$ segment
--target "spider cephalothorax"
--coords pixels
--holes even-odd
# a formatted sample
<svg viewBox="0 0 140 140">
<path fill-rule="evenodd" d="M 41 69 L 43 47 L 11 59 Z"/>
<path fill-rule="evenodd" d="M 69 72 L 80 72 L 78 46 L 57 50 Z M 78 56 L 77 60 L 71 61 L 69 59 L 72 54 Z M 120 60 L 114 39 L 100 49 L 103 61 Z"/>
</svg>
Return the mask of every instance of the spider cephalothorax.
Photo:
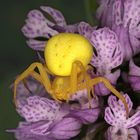
<svg viewBox="0 0 140 140">
<path fill-rule="evenodd" d="M 103 82 L 107 88 L 119 98 L 121 99 L 125 106 L 127 111 L 128 111 L 127 103 L 126 102 L 123 96 L 110 84 L 108 80 L 102 77 L 98 77 L 93 79 L 90 76 L 87 72 L 88 69 L 91 68 L 88 64 L 89 64 L 93 54 L 93 49 L 91 45 L 87 39 L 82 36 L 78 34 L 68 33 L 61 33 L 54 36 L 50 39 L 48 41 L 46 45 L 44 53 L 45 59 L 46 64 L 42 64 L 38 62 L 33 63 L 20 75 L 18 77 L 15 81 L 14 86 L 14 100 L 16 103 L 16 91 L 18 83 L 23 80 L 30 75 L 32 76 L 42 84 L 43 84 L 47 92 L 56 100 L 69 100 L 69 97 L 74 94 L 78 91 L 80 90 L 87 89 L 87 94 L 89 98 L 90 96 L 90 91 L 94 92 L 93 87 L 94 89 L 94 85 L 100 83 L 98 82 Z M 53 80 L 50 80 L 49 75 L 48 77 L 48 72 L 53 75 Z M 38 68 L 39 73 L 35 71 L 35 68 Z"/>
</svg>

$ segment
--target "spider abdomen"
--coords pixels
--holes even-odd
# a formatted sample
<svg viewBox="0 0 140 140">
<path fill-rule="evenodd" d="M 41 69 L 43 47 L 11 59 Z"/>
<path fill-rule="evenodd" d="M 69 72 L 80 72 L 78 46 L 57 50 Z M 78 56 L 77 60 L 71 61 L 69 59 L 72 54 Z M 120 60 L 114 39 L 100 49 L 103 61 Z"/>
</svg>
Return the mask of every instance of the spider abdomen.
<svg viewBox="0 0 140 140">
<path fill-rule="evenodd" d="M 56 75 L 63 76 L 69 76 L 71 72 L 72 67 L 72 63 L 77 60 L 79 61 L 85 66 L 89 63 L 91 59 L 93 54 L 93 50 L 91 45 L 87 39 L 82 36 L 78 34 L 68 33 L 61 33 L 57 35 L 56 35 L 49 40 L 46 46 L 45 51 L 45 56 L 46 64 L 49 70 Z"/>
</svg>

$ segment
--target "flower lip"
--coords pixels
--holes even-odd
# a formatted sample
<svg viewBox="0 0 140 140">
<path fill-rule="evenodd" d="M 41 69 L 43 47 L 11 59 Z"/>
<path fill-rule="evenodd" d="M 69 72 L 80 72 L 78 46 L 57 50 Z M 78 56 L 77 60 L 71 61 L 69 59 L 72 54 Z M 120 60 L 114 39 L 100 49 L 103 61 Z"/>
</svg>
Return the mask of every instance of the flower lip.
<svg viewBox="0 0 140 140">
<path fill-rule="evenodd" d="M 118 39 L 117 35 L 113 31 L 108 28 L 104 27 L 106 28 L 103 28 L 93 31 L 90 39 L 91 44 L 94 46 L 97 52 L 97 57 L 95 54 L 91 61 L 91 65 L 95 66 L 97 70 L 98 73 L 102 75 L 109 74 L 113 68 L 115 68 L 121 64 L 123 60 L 123 54 L 121 48 L 121 46 Z"/>
<path fill-rule="evenodd" d="M 106 122 L 111 125 L 106 132 L 106 134 L 105 135 L 108 140 L 118 140 L 119 138 L 122 139 L 127 139 L 131 137 L 133 140 L 137 140 L 138 139 L 138 135 L 136 130 L 133 127 L 137 126 L 140 122 L 140 111 L 138 108 L 136 111 L 131 117 L 126 118 L 125 115 L 125 110 L 124 106 L 121 101 L 121 100 L 116 101 L 116 97 L 111 95 L 110 97 L 109 95 L 108 103 L 109 107 L 106 107 L 105 112 L 105 117 L 104 117 Z M 130 116 L 130 112 L 132 108 L 133 104 L 131 100 L 127 94 L 124 94 L 124 96 L 128 105 L 129 109 L 129 116 Z"/>
<path fill-rule="evenodd" d="M 125 113 L 126 115 L 126 111 L 124 106 L 120 100 L 117 101 L 115 96 L 113 96 L 111 95 L 108 100 L 109 107 L 106 107 L 105 112 L 105 119 L 107 123 L 111 125 L 117 127 L 115 126 L 119 127 L 130 128 L 136 126 L 139 122 L 140 124 L 140 110 L 137 111 L 134 115 L 129 118 L 126 118 Z M 124 96 L 126 100 L 129 110 L 129 115 L 132 108 L 133 104 L 128 95 L 126 94 L 124 94 Z"/>
<path fill-rule="evenodd" d="M 42 120 L 54 120 L 56 116 L 56 115 L 60 109 L 60 105 L 56 102 L 49 99 L 37 96 L 35 96 L 27 98 L 27 104 L 24 105 L 20 104 L 19 105 L 17 109 L 18 113 L 26 119 L 26 121 L 30 122 L 34 122 Z"/>
</svg>

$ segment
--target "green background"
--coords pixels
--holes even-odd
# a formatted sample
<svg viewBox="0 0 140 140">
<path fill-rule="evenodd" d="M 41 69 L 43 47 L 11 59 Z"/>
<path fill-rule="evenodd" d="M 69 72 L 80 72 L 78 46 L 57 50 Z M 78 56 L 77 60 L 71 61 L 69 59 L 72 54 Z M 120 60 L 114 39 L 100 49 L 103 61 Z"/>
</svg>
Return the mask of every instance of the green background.
<svg viewBox="0 0 140 140">
<path fill-rule="evenodd" d="M 21 27 L 24 25 L 27 14 L 30 10 L 35 9 L 39 9 L 40 6 L 44 5 L 51 6 L 61 11 L 65 17 L 68 24 L 75 23 L 81 21 L 85 21 L 89 20 L 91 23 L 91 14 L 88 13 L 92 11 L 92 9 L 95 9 L 94 0 L 92 0 L 92 4 L 89 0 L 33 0 L 24 1 L 20 0 L 11 0 L 13 1 L 7 0 L 9 1 L 5 1 L 1 2 L 0 7 L 0 62 L 0 140 L 13 140 L 15 139 L 13 135 L 6 132 L 4 131 L 7 129 L 16 128 L 18 124 L 19 121 L 22 120 L 16 112 L 15 107 L 12 101 L 12 93 L 9 88 L 10 85 L 13 81 L 15 77 L 19 74 L 29 65 L 34 61 L 37 59 L 36 53 L 29 48 L 26 44 L 26 39 L 23 35 L 21 31 Z"/>
</svg>

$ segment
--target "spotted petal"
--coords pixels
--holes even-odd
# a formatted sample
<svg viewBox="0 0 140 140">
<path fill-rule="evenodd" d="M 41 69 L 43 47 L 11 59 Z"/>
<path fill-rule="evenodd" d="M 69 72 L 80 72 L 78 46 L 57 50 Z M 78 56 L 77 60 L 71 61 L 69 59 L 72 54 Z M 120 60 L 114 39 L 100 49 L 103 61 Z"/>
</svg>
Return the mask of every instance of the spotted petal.
<svg viewBox="0 0 140 140">
<path fill-rule="evenodd" d="M 89 25 L 88 23 L 84 22 L 80 22 L 78 25 L 78 30 L 79 34 L 80 34 L 87 38 L 88 39 L 90 39 L 91 35 L 91 34 L 93 31 L 94 29 L 95 31 L 95 26 L 94 28 Z"/>
<path fill-rule="evenodd" d="M 27 104 L 24 105 L 20 104 L 19 103 L 19 108 L 16 110 L 20 113 L 19 114 L 25 118 L 27 122 L 34 122 L 42 120 L 54 120 L 58 112 L 59 112 L 60 106 L 58 103 L 52 100 L 45 98 L 37 96 L 32 96 L 34 97 L 29 97 L 27 100 Z"/>
<path fill-rule="evenodd" d="M 41 121 L 33 123 L 25 122 L 20 123 L 18 128 L 14 130 L 8 130 L 8 132 L 14 132 L 17 139 L 18 140 L 41 140 L 39 139 L 44 140 L 63 140 L 70 139 L 70 138 L 75 136 L 79 133 L 81 128 L 81 124 L 77 119 L 73 118 L 65 118 L 58 122 L 46 121 Z"/>
<path fill-rule="evenodd" d="M 129 60 L 136 54 L 140 52 L 140 40 L 139 42 L 140 34 L 140 10 L 139 5 L 140 7 L 140 1 L 138 0 L 108 0 L 104 1 L 101 1 L 100 5 L 97 11 L 98 18 L 101 20 L 101 23 L 103 27 L 105 26 L 109 27 L 115 32 L 116 32 L 119 38 L 119 40 L 124 51 L 124 58 L 125 60 Z M 120 31 L 119 29 L 120 27 Z"/>
<path fill-rule="evenodd" d="M 31 39 L 30 38 L 27 42 L 28 46 L 33 49 L 37 51 L 44 51 L 46 45 L 46 41 L 42 41 Z"/>
<path fill-rule="evenodd" d="M 97 54 L 98 55 L 94 55 L 92 61 L 91 59 L 91 64 L 96 67 L 98 73 L 102 75 L 110 73 L 112 69 L 118 66 L 122 63 L 123 58 L 123 54 L 121 48 L 121 46 L 118 40 L 118 38 L 115 33 L 108 28 L 103 28 L 93 31 L 91 36 L 90 40 L 92 44 L 95 47 Z"/>
<path fill-rule="evenodd" d="M 26 20 L 26 24 L 23 26 L 22 31 L 26 37 L 31 38 L 42 37 L 49 38 L 51 34 L 51 36 L 52 36 L 58 33 L 58 32 L 52 29 L 51 27 L 53 24 L 53 23 L 47 20 L 42 13 L 38 10 L 34 10 L 30 11 L 27 17 L 29 18 Z"/>
<path fill-rule="evenodd" d="M 123 1 L 124 0 L 115 0 L 113 4 L 112 3 L 113 11 L 112 9 L 113 14 L 112 12 L 113 18 L 112 22 L 113 21 L 116 25 L 118 25 L 122 24 L 122 17 L 123 3 L 122 5 Z M 110 12 L 110 14 L 111 14 L 111 13 Z"/>
<path fill-rule="evenodd" d="M 113 126 L 122 126 L 127 127 L 126 124 L 127 120 L 126 119 L 126 111 L 124 106 L 122 102 L 120 101 L 122 100 L 117 101 L 115 96 L 113 96 L 111 95 L 108 100 L 109 108 L 108 106 L 105 110 L 105 118 L 106 122 Z M 124 96 L 128 105 L 129 111 L 130 112 L 132 108 L 132 103 L 128 95 L 126 93 Z"/>
<path fill-rule="evenodd" d="M 139 25 L 140 18 L 139 14 L 140 16 L 140 7 L 139 9 L 140 5 L 140 1 L 138 0 L 128 0 L 124 2 L 124 19 L 123 17 L 124 22 L 124 26 L 125 28 L 128 24 L 130 20 L 130 29 L 132 29 L 132 28 L 137 26 L 138 25 Z"/>
<path fill-rule="evenodd" d="M 64 17 L 61 12 L 57 10 L 47 6 L 41 6 L 41 9 L 49 14 L 53 19 L 56 23 L 58 25 L 64 27 L 62 26 L 66 26 L 65 18 Z"/>
</svg>

